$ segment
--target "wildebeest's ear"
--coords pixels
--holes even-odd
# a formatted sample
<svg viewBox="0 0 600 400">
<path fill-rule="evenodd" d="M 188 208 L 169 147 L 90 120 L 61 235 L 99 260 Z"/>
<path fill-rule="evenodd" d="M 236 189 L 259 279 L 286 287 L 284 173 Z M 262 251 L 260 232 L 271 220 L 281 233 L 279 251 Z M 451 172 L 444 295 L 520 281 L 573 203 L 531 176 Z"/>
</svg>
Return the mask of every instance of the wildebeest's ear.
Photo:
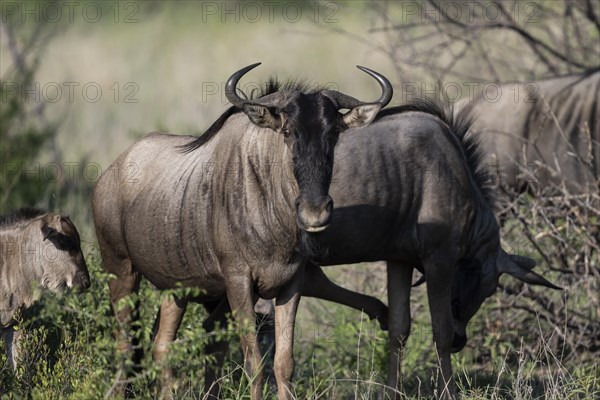
<svg viewBox="0 0 600 400">
<path fill-rule="evenodd" d="M 52 236 L 52 235 L 57 233 L 56 229 L 53 228 L 47 225 L 43 225 L 41 229 L 43 236 L 43 240 L 45 240 Z"/>
<path fill-rule="evenodd" d="M 536 264 L 535 260 L 524 256 L 510 255 L 505 253 L 507 256 L 498 259 L 498 273 L 506 273 L 528 284 L 539 285 L 558 290 L 562 290 L 563 289 L 553 284 L 540 275 L 532 271 L 532 269 Z"/>
<path fill-rule="evenodd" d="M 371 103 L 367 104 L 362 104 L 355 107 L 348 112 L 343 116 L 343 120 L 347 127 L 350 128 L 362 127 L 368 124 L 374 119 L 381 108 L 381 104 L 377 103 Z"/>
<path fill-rule="evenodd" d="M 269 128 L 277 132 L 281 127 L 281 117 L 273 110 L 268 107 L 263 105 L 251 104 L 243 104 L 243 111 L 249 118 L 253 123 L 261 127 Z"/>
</svg>

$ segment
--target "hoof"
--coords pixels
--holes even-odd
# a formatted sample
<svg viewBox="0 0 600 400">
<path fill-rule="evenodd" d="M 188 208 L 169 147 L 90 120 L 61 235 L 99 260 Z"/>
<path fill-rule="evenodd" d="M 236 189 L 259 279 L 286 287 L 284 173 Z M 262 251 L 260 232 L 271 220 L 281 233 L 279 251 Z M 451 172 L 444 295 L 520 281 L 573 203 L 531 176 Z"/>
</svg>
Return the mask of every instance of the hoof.
<svg viewBox="0 0 600 400">
<path fill-rule="evenodd" d="M 385 304 L 381 303 L 379 309 L 380 310 L 376 313 L 370 314 L 369 315 L 370 320 L 376 319 L 379 323 L 382 330 L 387 331 L 388 329 L 388 308 Z"/>
</svg>

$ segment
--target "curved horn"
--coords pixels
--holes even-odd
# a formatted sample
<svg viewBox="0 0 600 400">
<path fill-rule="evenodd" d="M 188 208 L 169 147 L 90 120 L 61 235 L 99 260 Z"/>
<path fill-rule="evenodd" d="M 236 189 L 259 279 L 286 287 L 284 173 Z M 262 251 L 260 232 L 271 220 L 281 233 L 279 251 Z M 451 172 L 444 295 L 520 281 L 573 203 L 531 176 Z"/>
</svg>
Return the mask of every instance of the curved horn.
<svg viewBox="0 0 600 400">
<path fill-rule="evenodd" d="M 237 84 L 241 77 L 262 63 L 258 62 L 245 67 L 234 73 L 227 81 L 225 87 L 225 93 L 228 100 L 235 106 L 241 108 L 243 104 L 248 103 L 248 100 L 242 98 L 237 95 L 236 90 Z"/>
<path fill-rule="evenodd" d="M 499 274 L 506 273 L 528 284 L 539 285 L 558 290 L 562 290 L 563 289 L 553 284 L 540 275 L 532 271 L 532 269 L 535 265 L 535 260 L 525 257 L 512 255 L 504 252 L 508 257 L 503 257 L 502 262 L 498 264 L 498 270 Z"/>
<path fill-rule="evenodd" d="M 388 79 L 384 76 L 368 68 L 361 66 L 357 66 L 357 68 L 368 74 L 377 80 L 382 90 L 382 94 L 380 98 L 374 102 L 376 103 L 380 103 L 382 109 L 391 101 L 393 94 L 393 89 L 392 85 Z"/>
<path fill-rule="evenodd" d="M 514 277 L 526 283 L 534 285 L 539 285 L 558 290 L 563 290 L 562 288 L 555 285 L 550 282 L 540 275 L 532 271 L 525 271 L 527 272 L 519 271 L 507 272 Z"/>
<path fill-rule="evenodd" d="M 371 104 L 381 104 L 381 108 L 385 107 L 390 102 L 393 95 L 393 88 L 389 80 L 382 75 L 368 68 L 361 66 L 356 67 L 376 79 L 381 87 L 382 91 L 382 96 Z M 337 91 L 329 90 L 323 90 L 322 93 L 330 98 L 334 103 L 338 109 L 351 109 L 362 104 L 366 104 L 366 102 L 361 102 L 355 98 Z"/>
</svg>

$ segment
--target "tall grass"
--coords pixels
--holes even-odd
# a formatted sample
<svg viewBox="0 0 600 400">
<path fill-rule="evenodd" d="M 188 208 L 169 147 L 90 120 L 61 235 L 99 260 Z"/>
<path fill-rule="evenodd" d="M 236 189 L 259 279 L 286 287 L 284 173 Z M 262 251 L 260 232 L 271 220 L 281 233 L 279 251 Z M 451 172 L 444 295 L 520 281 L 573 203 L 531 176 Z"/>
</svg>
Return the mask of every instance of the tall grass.
<svg viewBox="0 0 600 400">
<path fill-rule="evenodd" d="M 101 272 L 98 257 L 89 256 L 89 265 L 94 279 L 92 288 L 84 294 L 46 295 L 42 301 L 43 305 L 23 323 L 25 358 L 16 373 L 9 369 L 4 352 L 0 353 L 0 399 L 32 398 L 97 399 L 113 394 L 115 379 L 115 351 L 112 333 L 115 322 L 110 310 L 105 281 L 108 277 Z M 298 324 L 299 332 L 295 346 L 296 370 L 294 376 L 294 396 L 299 399 L 378 399 L 384 386 L 387 354 L 387 335 L 380 331 L 376 323 L 342 306 L 326 304 L 333 312 L 314 326 Z M 540 353 L 533 355 L 524 350 L 524 346 L 508 347 L 483 365 L 470 356 L 471 350 L 455 355 L 453 359 L 458 386 L 464 399 L 592 399 L 600 396 L 598 364 L 566 364 L 548 343 L 550 337 L 540 328 L 536 328 L 536 336 L 529 336 L 522 341 L 535 341 Z M 177 376 L 176 397 L 182 399 L 204 399 L 202 371 L 206 358 L 202 350 L 207 338 L 200 325 L 205 315 L 202 307 L 190 306 L 183 322 L 178 339 L 173 345 L 168 363 L 175 367 Z M 432 380 L 436 359 L 427 325 L 428 315 L 415 315 L 415 328 L 408 344 L 403 366 L 406 399 L 430 399 L 436 384 Z M 142 345 L 147 354 L 143 362 L 143 371 L 132 380 L 139 398 L 154 398 L 156 394 L 154 383 L 162 368 L 151 361 L 150 329 L 162 294 L 145 284 L 139 293 L 142 298 Z M 242 361 L 235 329 L 231 327 L 219 333 L 231 341 L 230 350 L 220 382 L 222 386 L 222 399 L 248 399 L 250 395 L 249 383 L 242 371 Z M 275 388 L 271 379 L 264 387 L 265 394 L 275 394 Z M 416 302 L 425 301 L 423 293 L 417 293 Z M 305 307 L 301 319 L 307 320 L 309 307 Z"/>
</svg>

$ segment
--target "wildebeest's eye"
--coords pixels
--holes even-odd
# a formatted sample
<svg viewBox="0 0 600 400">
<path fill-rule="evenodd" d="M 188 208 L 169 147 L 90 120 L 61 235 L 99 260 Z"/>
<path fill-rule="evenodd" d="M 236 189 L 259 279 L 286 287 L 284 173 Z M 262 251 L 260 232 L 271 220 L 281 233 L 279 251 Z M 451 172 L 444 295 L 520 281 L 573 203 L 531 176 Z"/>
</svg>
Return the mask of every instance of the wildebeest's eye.
<svg viewBox="0 0 600 400">
<path fill-rule="evenodd" d="M 286 127 L 287 128 L 283 128 L 282 133 L 287 136 L 290 134 L 290 129 Z"/>
</svg>

